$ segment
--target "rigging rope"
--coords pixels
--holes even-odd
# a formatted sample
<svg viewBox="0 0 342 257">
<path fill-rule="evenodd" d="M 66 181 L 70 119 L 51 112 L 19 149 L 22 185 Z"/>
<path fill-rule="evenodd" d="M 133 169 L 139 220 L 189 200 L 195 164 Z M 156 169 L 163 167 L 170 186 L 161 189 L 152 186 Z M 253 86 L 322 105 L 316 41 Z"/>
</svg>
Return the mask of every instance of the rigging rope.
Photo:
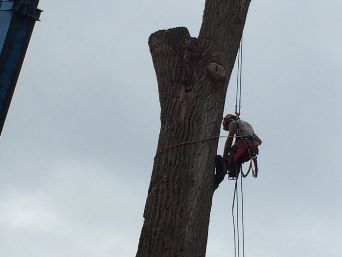
<svg viewBox="0 0 342 257">
<path fill-rule="evenodd" d="M 237 193 L 237 181 L 236 179 L 235 183 L 233 199 L 232 208 L 232 218 L 233 222 L 234 236 L 234 257 L 237 257 L 237 254 L 236 239 L 237 241 L 236 236 L 236 231 L 235 214 L 234 212 L 236 199 Z"/>
<path fill-rule="evenodd" d="M 235 106 L 235 114 L 240 117 L 241 109 L 242 89 L 242 76 L 243 58 L 243 36 L 242 36 L 239 47 L 237 57 L 237 72 L 236 87 Z"/>
<path fill-rule="evenodd" d="M 234 234 L 234 257 L 240 257 L 240 249 L 241 247 L 242 253 L 242 257 L 245 257 L 245 234 L 244 229 L 245 231 L 244 216 L 244 201 L 243 188 L 243 184 L 242 167 L 240 167 L 240 171 L 237 176 L 235 183 L 234 189 L 234 193 L 232 207 L 232 215 Z M 242 246 L 240 247 L 240 233 L 239 210 L 241 207 L 241 224 L 242 242 Z M 240 176 L 240 182 L 241 202 L 241 206 L 239 209 L 239 193 L 238 182 Z"/>
<path fill-rule="evenodd" d="M 212 140 L 222 138 L 234 137 L 232 136 L 225 136 L 217 135 L 219 136 L 214 136 L 198 140 L 188 141 L 183 142 L 171 145 L 161 150 L 156 153 L 155 158 L 162 153 L 166 152 L 171 149 L 177 147 L 185 145 L 199 143 L 203 143 Z M 235 136 L 236 138 L 240 137 L 243 138 L 242 136 L 236 135 Z"/>
<path fill-rule="evenodd" d="M 243 182 L 242 169 L 242 165 L 241 168 L 241 181 L 240 185 L 241 195 L 241 211 L 242 227 L 242 256 L 245 257 L 245 240 L 244 223 L 244 203 L 243 186 Z"/>
</svg>

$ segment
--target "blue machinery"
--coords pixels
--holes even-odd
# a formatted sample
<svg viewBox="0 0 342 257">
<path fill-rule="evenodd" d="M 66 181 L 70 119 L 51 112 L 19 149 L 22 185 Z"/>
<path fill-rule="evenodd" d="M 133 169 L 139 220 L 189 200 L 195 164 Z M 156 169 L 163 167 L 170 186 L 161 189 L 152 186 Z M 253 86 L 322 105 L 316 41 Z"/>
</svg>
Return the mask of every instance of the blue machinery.
<svg viewBox="0 0 342 257">
<path fill-rule="evenodd" d="M 0 0 L 0 136 L 2 131 L 8 111 L 23 62 L 35 23 L 35 22 L 39 20 L 41 12 L 37 7 L 38 7 L 39 0 Z"/>
</svg>

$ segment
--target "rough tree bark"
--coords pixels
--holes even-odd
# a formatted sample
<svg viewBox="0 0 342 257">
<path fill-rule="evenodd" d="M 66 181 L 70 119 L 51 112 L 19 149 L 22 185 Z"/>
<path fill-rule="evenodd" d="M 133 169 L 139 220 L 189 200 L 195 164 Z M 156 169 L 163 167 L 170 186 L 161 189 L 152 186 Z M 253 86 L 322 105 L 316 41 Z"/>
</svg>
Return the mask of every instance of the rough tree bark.
<svg viewBox="0 0 342 257">
<path fill-rule="evenodd" d="M 228 83 L 234 64 L 247 14 L 250 0 L 206 0 L 202 26 L 198 38 L 191 37 L 187 29 L 182 27 L 158 31 L 152 34 L 149 39 L 149 45 L 157 78 L 161 109 L 161 126 L 158 145 L 147 199 L 144 214 L 145 219 L 136 256 L 141 257 L 205 257 L 210 214 L 213 193 L 214 161 L 217 151 L 218 139 L 210 140 L 199 143 L 180 145 L 176 147 L 168 148 L 170 146 L 184 142 L 200 140 L 219 135 Z"/>
</svg>

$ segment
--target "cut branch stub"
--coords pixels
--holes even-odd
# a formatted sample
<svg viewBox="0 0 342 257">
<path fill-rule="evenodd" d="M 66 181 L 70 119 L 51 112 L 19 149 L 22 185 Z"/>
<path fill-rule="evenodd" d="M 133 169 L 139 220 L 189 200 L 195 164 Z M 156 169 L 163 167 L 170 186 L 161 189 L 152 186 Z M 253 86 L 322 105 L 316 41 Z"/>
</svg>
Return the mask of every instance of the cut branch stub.
<svg viewBox="0 0 342 257">
<path fill-rule="evenodd" d="M 208 71 L 211 76 L 217 81 L 225 81 L 227 75 L 224 67 L 216 63 L 210 63 L 208 66 Z"/>
</svg>

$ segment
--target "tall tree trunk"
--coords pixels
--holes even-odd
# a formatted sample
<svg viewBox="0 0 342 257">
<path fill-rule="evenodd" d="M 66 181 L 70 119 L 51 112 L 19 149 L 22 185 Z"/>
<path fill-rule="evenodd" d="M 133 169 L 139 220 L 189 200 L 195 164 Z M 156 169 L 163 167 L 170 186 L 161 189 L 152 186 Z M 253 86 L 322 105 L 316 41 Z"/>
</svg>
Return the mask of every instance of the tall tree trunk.
<svg viewBox="0 0 342 257">
<path fill-rule="evenodd" d="M 212 204 L 214 172 L 214 161 L 217 151 L 218 139 L 189 144 L 183 144 L 173 147 L 169 147 L 180 143 L 201 140 L 219 135 L 228 82 L 233 68 L 246 18 L 250 0 L 206 0 L 203 22 L 198 38 L 192 38 L 187 29 L 183 27 L 159 31 L 152 34 L 149 39 L 149 45 L 157 78 L 161 109 L 161 125 L 157 153 L 155 159 L 144 215 L 145 219 L 136 257 L 205 257 L 211 206 Z"/>
</svg>

